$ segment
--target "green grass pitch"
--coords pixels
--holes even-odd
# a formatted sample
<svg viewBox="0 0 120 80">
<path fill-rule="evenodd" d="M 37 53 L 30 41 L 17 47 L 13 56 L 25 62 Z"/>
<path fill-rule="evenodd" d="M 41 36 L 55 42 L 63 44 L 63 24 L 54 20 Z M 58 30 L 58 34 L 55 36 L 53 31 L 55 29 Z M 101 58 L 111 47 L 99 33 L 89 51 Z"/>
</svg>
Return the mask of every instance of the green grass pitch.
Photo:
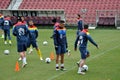
<svg viewBox="0 0 120 80">
<path fill-rule="evenodd" d="M 16 40 L 14 36 L 12 36 L 12 46 L 6 45 L 4 45 L 3 39 L 0 39 L 0 80 L 119 80 L 120 78 L 120 31 L 118 30 L 98 30 L 100 29 L 94 30 L 90 30 L 90 33 L 93 38 L 99 45 L 99 48 L 101 49 L 96 49 L 93 45 L 89 43 L 88 46 L 88 50 L 90 51 L 91 55 L 87 60 L 86 62 L 89 68 L 88 73 L 87 71 L 85 75 L 81 75 L 77 74 L 77 70 L 78 68 L 76 64 L 76 63 L 80 58 L 80 54 L 78 49 L 75 53 L 74 48 L 74 43 L 76 35 L 76 30 L 72 29 L 68 29 L 67 32 L 67 36 L 69 48 L 67 48 L 71 50 L 71 55 L 69 58 L 66 54 L 65 57 L 65 69 L 66 67 L 67 71 L 56 71 L 55 68 L 55 60 L 53 60 L 50 64 L 46 64 L 45 61 L 40 61 L 36 52 L 34 48 L 34 50 L 32 54 L 27 54 L 27 60 L 28 64 L 25 68 L 21 68 L 22 61 L 19 62 L 20 67 L 20 71 L 19 72 L 15 72 L 14 70 L 15 68 L 15 64 L 19 57 L 19 54 L 17 54 L 16 45 Z M 51 52 L 54 52 L 55 55 L 53 41 L 50 37 L 52 34 L 52 29 L 39 29 L 39 36 L 37 40 L 40 48 L 43 55 L 43 58 L 49 57 Z M 9 55 L 4 55 L 3 53 L 5 49 L 11 50 Z M 43 46 L 42 42 L 44 41 L 48 41 L 48 45 L 47 46 Z"/>
</svg>

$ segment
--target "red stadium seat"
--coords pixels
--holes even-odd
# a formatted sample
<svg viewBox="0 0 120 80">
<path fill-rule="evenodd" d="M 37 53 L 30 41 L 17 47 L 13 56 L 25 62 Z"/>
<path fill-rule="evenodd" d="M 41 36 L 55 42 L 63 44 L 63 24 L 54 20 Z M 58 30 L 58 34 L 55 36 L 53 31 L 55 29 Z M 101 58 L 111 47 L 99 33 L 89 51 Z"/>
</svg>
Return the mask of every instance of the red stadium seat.
<svg viewBox="0 0 120 80">
<path fill-rule="evenodd" d="M 87 23 L 91 23 L 93 20 L 95 24 L 96 20 L 95 22 L 96 18 L 96 10 L 118 10 L 120 7 L 120 0 L 89 0 L 91 1 L 87 0 L 23 0 L 22 4 L 20 5 L 19 9 L 63 9 L 65 10 L 65 14 L 67 15 L 66 17 L 68 21 L 70 21 L 69 23 L 73 21 L 74 24 L 75 22 L 76 17 L 72 17 L 72 16 L 76 16 L 77 13 L 81 13 L 81 9 L 87 9 L 85 21 L 87 21 Z M 70 19 L 73 18 L 73 20 Z M 49 20 L 50 24 L 51 22 Z M 45 21 L 41 22 L 42 23 Z M 44 22 L 47 23 L 48 23 L 48 22 Z M 108 15 L 110 15 L 109 13 Z M 114 14 L 113 15 L 114 17 Z"/>
</svg>

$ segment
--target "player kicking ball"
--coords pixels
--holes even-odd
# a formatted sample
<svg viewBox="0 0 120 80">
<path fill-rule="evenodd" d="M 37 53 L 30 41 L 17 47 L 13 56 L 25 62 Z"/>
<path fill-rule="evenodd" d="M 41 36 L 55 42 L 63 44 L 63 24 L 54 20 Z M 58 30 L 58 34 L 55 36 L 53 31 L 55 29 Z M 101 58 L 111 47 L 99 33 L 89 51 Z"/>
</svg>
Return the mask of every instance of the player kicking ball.
<svg viewBox="0 0 120 80">
<path fill-rule="evenodd" d="M 31 21 L 30 19 L 28 28 L 30 33 L 30 34 L 28 38 L 29 38 L 28 41 L 28 46 L 29 48 L 31 44 L 33 48 L 35 48 L 39 56 L 40 60 L 43 60 L 41 51 L 40 50 L 38 47 L 37 42 L 37 40 L 36 40 L 38 36 L 38 32 L 37 28 L 34 24 L 32 20 Z"/>
<path fill-rule="evenodd" d="M 90 35 L 88 31 L 88 25 L 84 25 L 84 29 L 80 32 L 76 39 L 74 48 L 75 52 L 77 49 L 77 45 L 79 41 L 79 48 L 81 55 L 81 59 L 79 63 L 79 65 L 78 72 L 76 73 L 81 74 L 85 74 L 85 72 L 82 72 L 82 68 L 84 64 L 85 65 L 86 58 L 89 57 L 89 51 L 87 50 L 87 46 L 88 40 L 94 45 L 98 48 L 98 46 L 94 41 Z"/>
</svg>

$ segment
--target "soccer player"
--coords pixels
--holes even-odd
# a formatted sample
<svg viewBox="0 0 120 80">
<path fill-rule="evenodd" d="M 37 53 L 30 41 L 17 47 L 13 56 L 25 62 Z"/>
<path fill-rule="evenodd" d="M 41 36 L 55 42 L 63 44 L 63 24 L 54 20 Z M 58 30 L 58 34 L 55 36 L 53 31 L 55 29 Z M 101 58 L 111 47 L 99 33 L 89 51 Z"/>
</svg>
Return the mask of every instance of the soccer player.
<svg viewBox="0 0 120 80">
<path fill-rule="evenodd" d="M 54 25 L 53 28 L 54 28 L 53 32 L 54 34 L 54 30 L 61 25 L 59 24 L 61 23 L 57 22 L 57 19 L 55 17 L 52 21 Z M 70 50 L 66 50 L 67 55 L 70 56 L 71 54 L 70 55 Z M 49 38 L 53 38 L 53 34 L 52 36 Z"/>
<path fill-rule="evenodd" d="M 61 67 L 60 65 L 61 70 L 65 70 L 64 67 L 64 54 L 66 53 L 66 49 L 68 45 L 67 44 L 66 31 L 66 29 L 64 25 L 66 23 L 62 20 L 61 19 L 59 27 L 55 27 L 57 28 L 54 30 L 53 40 L 54 38 L 54 44 L 56 52 L 56 70 L 59 70 L 59 56 L 60 58 L 61 62 L 60 60 L 61 65 Z"/>
<path fill-rule="evenodd" d="M 17 51 L 19 52 L 21 59 L 22 57 L 22 63 L 23 61 L 22 66 L 23 67 L 25 67 L 27 65 L 26 56 L 27 45 L 28 37 L 27 36 L 29 35 L 29 31 L 28 28 L 25 23 L 22 23 L 22 21 L 21 17 L 18 17 L 18 20 L 17 25 L 16 23 L 13 27 L 13 35 L 16 36 L 17 42 L 17 49 L 18 47 Z"/>
<path fill-rule="evenodd" d="M 1 38 L 4 38 L 3 29 L 3 25 L 4 17 L 0 12 L 0 31 L 2 34 Z"/>
<path fill-rule="evenodd" d="M 28 26 L 27 22 L 25 20 L 24 16 L 21 16 L 22 22 L 23 23 L 27 25 L 25 26 Z M 29 50 L 28 54 L 29 52 L 29 54 L 33 52 L 32 46 L 30 46 Z M 21 58 L 18 59 L 21 60 Z"/>
<path fill-rule="evenodd" d="M 57 21 L 55 17 L 52 21 L 53 25 L 54 24 L 53 28 L 55 31 L 56 27 L 58 27 L 60 25 Z M 52 36 L 49 38 L 53 38 L 53 34 Z M 54 31 L 53 30 L 53 32 L 54 32 Z"/>
<path fill-rule="evenodd" d="M 35 47 L 40 58 L 40 60 L 43 60 L 41 51 L 40 50 L 37 44 L 37 40 L 36 40 L 38 36 L 38 32 L 37 28 L 34 24 L 32 20 L 31 21 L 30 19 L 28 28 L 30 33 L 28 42 L 28 46 L 29 48 L 31 44 L 34 49 Z"/>
<path fill-rule="evenodd" d="M 5 17 L 7 18 L 4 18 L 3 24 L 4 36 L 4 44 L 7 44 L 7 35 L 8 37 L 10 46 L 12 44 L 11 40 L 10 31 L 10 26 L 12 26 L 12 21 L 11 23 L 10 17 Z"/>
<path fill-rule="evenodd" d="M 78 24 L 77 34 L 78 36 L 79 32 L 83 30 L 83 20 L 80 14 L 77 14 L 77 22 L 78 20 L 77 24 Z"/>
<path fill-rule="evenodd" d="M 98 48 L 98 46 L 91 37 L 88 31 L 88 25 L 84 25 L 84 29 L 80 32 L 76 39 L 74 48 L 76 52 L 77 48 L 77 44 L 79 40 L 80 41 L 79 45 L 79 49 L 81 54 L 81 59 L 79 65 L 78 74 L 84 74 L 86 73 L 82 72 L 82 68 L 85 63 L 87 57 L 89 57 L 89 54 L 90 56 L 88 49 L 87 51 L 87 46 L 88 40 L 94 45 Z"/>
</svg>

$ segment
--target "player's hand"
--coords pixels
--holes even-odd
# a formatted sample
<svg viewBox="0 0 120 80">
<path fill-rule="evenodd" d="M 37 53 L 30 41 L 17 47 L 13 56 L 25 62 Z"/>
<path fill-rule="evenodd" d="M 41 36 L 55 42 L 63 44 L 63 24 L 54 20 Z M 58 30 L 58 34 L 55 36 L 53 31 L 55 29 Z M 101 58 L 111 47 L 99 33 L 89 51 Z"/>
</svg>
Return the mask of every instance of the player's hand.
<svg viewBox="0 0 120 80">
<path fill-rule="evenodd" d="M 96 48 L 99 49 L 99 46 L 97 44 Z"/>
<path fill-rule="evenodd" d="M 56 51 L 58 48 L 58 46 L 56 44 L 55 47 Z"/>
<path fill-rule="evenodd" d="M 74 48 L 74 51 L 77 51 L 77 48 Z"/>
</svg>

